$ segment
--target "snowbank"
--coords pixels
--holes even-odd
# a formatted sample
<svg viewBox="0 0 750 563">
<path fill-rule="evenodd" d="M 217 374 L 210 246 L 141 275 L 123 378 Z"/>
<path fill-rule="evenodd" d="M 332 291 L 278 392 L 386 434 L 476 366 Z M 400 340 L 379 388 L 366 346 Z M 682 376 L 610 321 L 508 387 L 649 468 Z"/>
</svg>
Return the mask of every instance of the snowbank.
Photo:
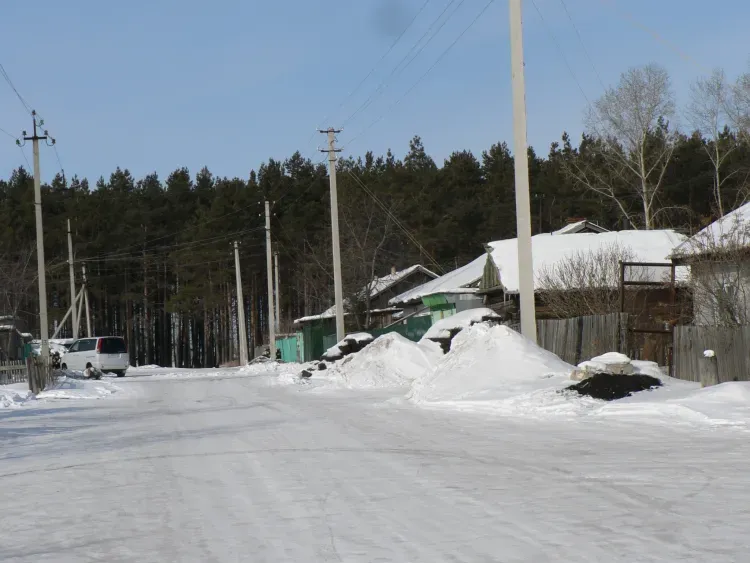
<svg viewBox="0 0 750 563">
<path fill-rule="evenodd" d="M 351 388 L 383 388 L 408 386 L 416 379 L 424 377 L 431 372 L 442 354 L 439 345 L 432 342 L 422 343 L 415 343 L 394 332 L 380 337 L 358 353 L 350 355 L 334 366 L 322 373 L 335 383 Z"/>
<path fill-rule="evenodd" d="M 363 332 L 347 334 L 342 340 L 330 348 L 322 355 L 321 359 L 325 361 L 334 362 L 350 354 L 356 353 L 365 347 L 375 339 L 371 334 Z"/>
<path fill-rule="evenodd" d="M 451 331 L 464 329 L 470 327 L 472 324 L 481 322 L 483 318 L 491 317 L 494 318 L 500 318 L 495 312 L 488 308 L 479 308 L 463 311 L 440 320 L 433 324 L 428 331 L 424 334 L 423 339 L 439 339 L 450 338 Z"/>
<path fill-rule="evenodd" d="M 573 367 L 506 326 L 500 325 L 491 326 L 487 323 L 478 323 L 461 332 L 454 338 L 451 349 L 439 362 L 434 372 L 415 383 L 409 395 L 410 399 L 418 403 L 461 401 L 485 401 L 504 400 L 522 393 L 560 387 L 569 382 L 568 378 Z M 556 379 L 553 385 L 552 375 Z"/>
<path fill-rule="evenodd" d="M 26 383 L 17 385 L 0 386 L 0 409 L 15 408 L 21 407 L 29 401 L 35 398 L 27 388 L 24 389 Z"/>
<path fill-rule="evenodd" d="M 106 397 L 122 391 L 120 387 L 104 380 L 86 380 L 63 377 L 56 381 L 54 385 L 43 391 L 36 396 L 37 399 L 98 399 Z"/>
</svg>

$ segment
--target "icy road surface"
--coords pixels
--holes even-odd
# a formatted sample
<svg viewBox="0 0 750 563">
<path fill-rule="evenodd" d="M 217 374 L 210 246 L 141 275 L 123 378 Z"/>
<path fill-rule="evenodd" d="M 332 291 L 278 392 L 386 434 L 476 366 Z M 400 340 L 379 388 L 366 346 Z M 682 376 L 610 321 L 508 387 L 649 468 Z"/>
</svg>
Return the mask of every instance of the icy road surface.
<svg viewBox="0 0 750 563">
<path fill-rule="evenodd" d="M 122 398 L 58 402 L 0 412 L 0 561 L 7 562 L 390 562 L 740 562 L 750 555 L 750 435 L 739 429 L 657 425 L 607 420 L 562 420 L 551 422 L 425 410 L 408 404 L 388 402 L 385 393 L 315 390 L 308 386 L 272 386 L 266 377 L 178 377 L 139 376 L 114 381 L 123 388 Z"/>
</svg>

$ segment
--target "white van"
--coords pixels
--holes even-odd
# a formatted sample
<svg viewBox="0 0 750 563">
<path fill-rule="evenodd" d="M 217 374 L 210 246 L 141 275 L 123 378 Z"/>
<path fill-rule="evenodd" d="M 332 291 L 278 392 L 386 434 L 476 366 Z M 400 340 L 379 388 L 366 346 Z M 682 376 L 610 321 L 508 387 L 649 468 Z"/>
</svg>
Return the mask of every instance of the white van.
<svg viewBox="0 0 750 563">
<path fill-rule="evenodd" d="M 129 366 L 129 357 L 124 339 L 120 337 L 96 337 L 92 338 L 82 338 L 75 341 L 61 359 L 61 366 L 63 370 L 70 370 L 83 371 L 88 363 L 106 373 L 114 373 L 119 377 L 124 377 L 125 373 Z"/>
</svg>

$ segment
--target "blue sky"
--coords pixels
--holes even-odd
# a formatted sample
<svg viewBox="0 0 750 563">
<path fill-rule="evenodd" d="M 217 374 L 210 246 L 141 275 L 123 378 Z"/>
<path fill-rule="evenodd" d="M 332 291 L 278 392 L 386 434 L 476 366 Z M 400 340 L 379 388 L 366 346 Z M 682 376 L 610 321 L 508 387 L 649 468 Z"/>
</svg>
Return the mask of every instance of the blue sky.
<svg viewBox="0 0 750 563">
<path fill-rule="evenodd" d="M 8 3 L 0 20 L 0 60 L 20 91 L 45 119 L 68 175 L 75 173 L 93 180 L 120 165 L 139 177 L 156 170 L 162 178 L 177 167 L 188 166 L 193 173 L 206 164 L 216 175 L 244 177 L 268 157 L 285 158 L 298 149 L 316 160 L 324 137 L 313 133 L 318 126 L 346 125 L 339 138 L 346 154 L 383 153 L 388 148 L 403 157 L 413 134 L 421 135 L 427 149 L 439 163 L 454 150 L 469 149 L 478 155 L 496 141 L 512 142 L 507 0 L 496 0 L 426 77 L 416 83 L 483 8 L 488 0 L 430 0 L 403 37 L 357 92 L 347 98 L 424 4 L 425 0 L 213 0 L 136 0 L 125 2 L 39 0 Z M 602 93 L 602 83 L 612 85 L 626 68 L 655 61 L 669 70 L 679 102 L 684 103 L 691 80 L 714 67 L 723 67 L 731 77 L 748 68 L 747 25 L 750 21 L 750 4 L 745 0 L 722 0 L 721 10 L 699 0 L 565 0 L 582 42 L 558 0 L 524 0 L 524 18 L 529 142 L 543 155 L 564 130 L 580 136 L 584 107 Z M 30 126 L 30 119 L 6 82 L 0 80 L 0 128 L 15 133 Z M 393 73 L 395 67 L 447 6 L 447 23 L 405 70 Z M 0 178 L 25 161 L 10 138 L 0 133 Z M 50 180 L 59 167 L 51 149 L 42 149 L 42 178 Z M 663 44 L 638 25 L 647 24 L 670 45 Z M 371 104 L 361 112 L 355 111 L 374 93 Z"/>
</svg>

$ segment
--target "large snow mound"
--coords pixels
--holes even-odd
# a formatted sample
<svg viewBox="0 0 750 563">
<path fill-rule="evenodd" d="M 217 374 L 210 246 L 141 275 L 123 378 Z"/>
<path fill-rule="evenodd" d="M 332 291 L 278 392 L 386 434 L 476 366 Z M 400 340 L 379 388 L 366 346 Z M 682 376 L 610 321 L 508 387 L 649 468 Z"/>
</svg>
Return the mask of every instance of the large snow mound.
<svg viewBox="0 0 750 563">
<path fill-rule="evenodd" d="M 449 338 L 451 330 L 461 330 L 467 328 L 473 324 L 481 322 L 485 318 L 489 317 L 496 318 L 500 318 L 494 311 L 488 308 L 477 308 L 460 312 L 456 314 L 442 319 L 433 324 L 428 331 L 424 334 L 423 339 Z"/>
<path fill-rule="evenodd" d="M 415 343 L 397 333 L 393 332 L 379 337 L 362 350 L 345 358 L 328 371 L 333 380 L 349 388 L 383 388 L 408 386 L 416 379 L 424 377 L 431 372 L 442 354 L 439 346 L 434 343 Z"/>
<path fill-rule="evenodd" d="M 491 326 L 487 323 L 478 323 L 462 331 L 454 338 L 451 349 L 439 362 L 434 372 L 417 381 L 408 397 L 417 403 L 472 400 L 488 401 L 509 398 L 525 392 L 532 392 L 552 387 L 558 388 L 569 382 L 568 378 L 573 368 L 552 353 L 543 349 L 513 330 L 503 325 Z M 552 376 L 557 376 L 556 381 L 549 381 Z"/>
</svg>

